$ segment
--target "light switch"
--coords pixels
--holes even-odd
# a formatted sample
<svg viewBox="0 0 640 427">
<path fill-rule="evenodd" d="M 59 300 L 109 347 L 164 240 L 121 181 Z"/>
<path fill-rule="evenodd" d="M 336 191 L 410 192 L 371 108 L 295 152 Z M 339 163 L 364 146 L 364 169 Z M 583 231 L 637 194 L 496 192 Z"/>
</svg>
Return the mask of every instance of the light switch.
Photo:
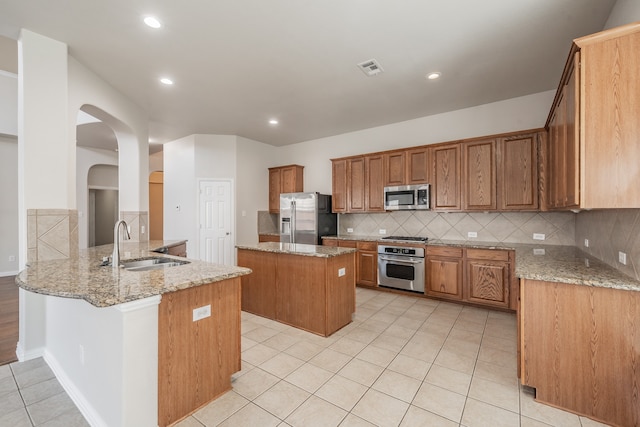
<svg viewBox="0 0 640 427">
<path fill-rule="evenodd" d="M 344 268 L 340 268 L 338 271 L 338 276 L 340 277 L 345 276 L 346 272 L 346 269 Z"/>
</svg>

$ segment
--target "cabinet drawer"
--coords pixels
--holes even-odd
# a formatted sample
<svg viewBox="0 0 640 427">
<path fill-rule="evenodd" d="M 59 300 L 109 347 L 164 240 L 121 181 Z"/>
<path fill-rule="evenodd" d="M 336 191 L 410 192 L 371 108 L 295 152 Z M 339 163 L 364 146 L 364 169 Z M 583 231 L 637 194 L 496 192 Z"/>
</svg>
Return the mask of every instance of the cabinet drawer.
<svg viewBox="0 0 640 427">
<path fill-rule="evenodd" d="M 359 241 L 361 242 L 357 242 L 357 248 L 358 250 L 369 251 L 377 252 L 377 243 L 375 242 Z"/>
<path fill-rule="evenodd" d="M 338 246 L 340 247 L 357 248 L 357 241 L 345 240 L 339 240 Z"/>
<path fill-rule="evenodd" d="M 464 248 L 448 247 L 427 246 L 427 255 L 430 256 L 459 257 L 458 258 L 462 257 L 463 249 Z"/>
<path fill-rule="evenodd" d="M 505 261 L 509 261 L 509 251 L 502 250 L 482 249 L 467 249 L 467 258 L 472 259 L 488 260 Z"/>
</svg>

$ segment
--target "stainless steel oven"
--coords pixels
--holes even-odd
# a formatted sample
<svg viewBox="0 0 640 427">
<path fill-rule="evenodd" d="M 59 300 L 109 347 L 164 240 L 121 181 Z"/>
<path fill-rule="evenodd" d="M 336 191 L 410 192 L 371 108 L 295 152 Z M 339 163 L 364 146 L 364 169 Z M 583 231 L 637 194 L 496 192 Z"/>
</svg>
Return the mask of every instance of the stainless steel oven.
<svg viewBox="0 0 640 427">
<path fill-rule="evenodd" d="M 390 245 L 378 245 L 378 286 L 411 291 L 424 294 L 425 278 L 425 247 L 394 246 Z"/>
</svg>

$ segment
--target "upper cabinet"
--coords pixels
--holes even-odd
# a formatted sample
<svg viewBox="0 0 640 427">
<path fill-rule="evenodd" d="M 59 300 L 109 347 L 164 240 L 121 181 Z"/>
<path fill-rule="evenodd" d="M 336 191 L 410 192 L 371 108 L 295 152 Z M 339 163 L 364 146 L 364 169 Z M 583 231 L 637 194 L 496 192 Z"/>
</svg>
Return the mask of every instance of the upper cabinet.
<svg viewBox="0 0 640 427">
<path fill-rule="evenodd" d="M 496 192 L 496 143 L 495 139 L 466 142 L 462 144 L 463 154 L 463 209 L 468 211 L 479 210 L 484 211 L 497 209 Z"/>
<path fill-rule="evenodd" d="M 431 190 L 431 208 L 435 210 L 461 210 L 461 152 L 460 143 L 450 143 L 433 147 L 431 156 L 434 170 L 434 177 Z"/>
<path fill-rule="evenodd" d="M 406 181 L 406 169 L 405 165 L 406 161 L 405 151 L 399 151 L 383 154 L 385 170 L 385 179 L 384 186 L 396 186 L 405 185 Z"/>
<path fill-rule="evenodd" d="M 537 154 L 542 132 L 499 138 L 497 146 L 498 156 L 498 209 L 503 210 L 537 210 L 539 206 L 538 177 L 538 165 Z"/>
<path fill-rule="evenodd" d="M 405 182 L 409 185 L 430 183 L 432 179 L 431 180 L 430 155 L 429 157 L 430 150 L 426 146 L 413 149 L 406 150 L 407 181 Z"/>
<path fill-rule="evenodd" d="M 303 192 L 303 166 L 297 165 L 288 165 L 285 166 L 269 168 L 269 212 L 274 213 L 279 213 L 280 203 L 280 194 L 284 193 Z"/>
<path fill-rule="evenodd" d="M 384 161 L 382 155 L 369 155 L 349 158 L 332 160 L 332 211 L 336 213 L 348 213 L 384 211 L 383 197 L 384 177 Z"/>
<path fill-rule="evenodd" d="M 574 41 L 547 123 L 548 142 L 545 148 L 548 176 L 546 180 L 546 192 L 548 208 L 556 209 L 640 208 L 640 188 L 637 184 L 637 179 L 640 174 L 640 145 L 637 140 L 640 133 L 640 121 L 637 116 L 640 109 L 640 81 L 637 74 L 640 67 L 640 23 L 634 23 L 580 38 Z"/>
</svg>

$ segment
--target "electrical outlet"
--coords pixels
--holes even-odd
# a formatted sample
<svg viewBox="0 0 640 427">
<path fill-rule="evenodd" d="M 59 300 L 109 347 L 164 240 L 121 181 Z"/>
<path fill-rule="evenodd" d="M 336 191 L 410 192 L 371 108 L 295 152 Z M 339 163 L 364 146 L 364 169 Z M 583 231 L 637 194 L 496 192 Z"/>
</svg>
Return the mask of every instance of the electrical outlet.
<svg viewBox="0 0 640 427">
<path fill-rule="evenodd" d="M 347 228 L 347 233 L 353 233 L 353 228 Z"/>
<path fill-rule="evenodd" d="M 211 316 L 211 305 L 208 305 L 194 309 L 193 310 L 193 322 L 206 318 Z"/>
<path fill-rule="evenodd" d="M 536 240 L 545 240 L 545 234 L 539 233 L 533 233 L 533 239 Z"/>
<path fill-rule="evenodd" d="M 533 254 L 539 256 L 545 255 L 545 249 L 537 248 L 535 249 L 533 249 Z"/>
<path fill-rule="evenodd" d="M 470 231 L 467 233 L 468 237 L 469 238 L 477 238 L 477 232 Z"/>
<path fill-rule="evenodd" d="M 13 255 L 9 255 L 8 260 L 10 262 L 14 262 L 15 260 L 15 256 Z"/>
<path fill-rule="evenodd" d="M 589 241 L 588 239 L 584 239 L 584 245 L 585 247 L 589 247 Z"/>
<path fill-rule="evenodd" d="M 339 269 L 338 270 L 338 277 L 340 277 L 345 276 L 346 272 L 346 268 L 341 268 Z"/>
<path fill-rule="evenodd" d="M 619 262 L 624 265 L 628 264 L 627 263 L 627 254 L 623 252 L 619 251 Z"/>
<path fill-rule="evenodd" d="M 141 227 L 141 234 L 145 234 L 146 228 L 143 224 Z"/>
<path fill-rule="evenodd" d="M 382 235 L 386 235 L 386 229 L 379 229 L 379 234 Z"/>
</svg>

